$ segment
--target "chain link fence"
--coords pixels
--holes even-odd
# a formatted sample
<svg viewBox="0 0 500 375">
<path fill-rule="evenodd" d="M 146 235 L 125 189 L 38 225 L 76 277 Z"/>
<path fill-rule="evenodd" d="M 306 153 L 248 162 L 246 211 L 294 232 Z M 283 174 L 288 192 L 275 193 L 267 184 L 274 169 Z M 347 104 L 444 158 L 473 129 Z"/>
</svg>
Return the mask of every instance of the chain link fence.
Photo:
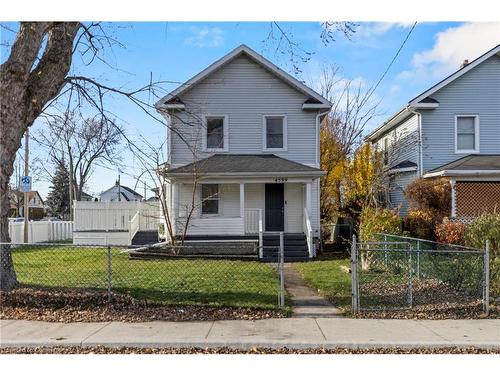
<svg viewBox="0 0 500 375">
<path fill-rule="evenodd" d="M 141 249 L 131 249 L 114 247 L 80 246 L 69 244 L 0 244 L 6 250 L 11 252 L 17 279 L 21 287 L 94 291 L 103 293 L 111 304 L 115 295 L 127 295 L 139 300 L 170 304 L 218 306 L 225 307 L 246 307 L 269 308 L 284 307 L 283 257 L 276 263 L 260 263 L 257 258 L 235 258 L 179 255 L 180 251 L 174 251 L 165 246 L 156 248 L 155 253 L 164 256 L 136 256 L 141 254 Z M 8 261 L 8 257 L 3 256 L 1 262 Z"/>
<path fill-rule="evenodd" d="M 354 236 L 351 254 L 352 270 L 352 302 L 353 312 L 369 311 L 416 309 L 428 313 L 455 310 L 471 311 L 481 309 L 488 314 L 489 308 L 489 253 L 487 243 L 484 249 L 476 249 L 400 236 L 380 235 L 380 241 L 372 242 L 357 242 Z"/>
</svg>

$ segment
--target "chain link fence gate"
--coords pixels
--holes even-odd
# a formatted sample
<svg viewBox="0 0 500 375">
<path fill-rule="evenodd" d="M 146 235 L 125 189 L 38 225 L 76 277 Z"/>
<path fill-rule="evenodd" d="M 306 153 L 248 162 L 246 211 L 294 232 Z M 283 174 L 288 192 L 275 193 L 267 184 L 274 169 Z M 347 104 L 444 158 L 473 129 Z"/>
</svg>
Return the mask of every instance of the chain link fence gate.
<svg viewBox="0 0 500 375">
<path fill-rule="evenodd" d="M 357 242 L 353 235 L 351 254 L 352 292 L 352 309 L 354 313 L 374 311 L 406 310 L 411 309 L 437 315 L 453 311 L 466 313 L 480 310 L 489 313 L 489 253 L 487 244 L 484 250 L 452 245 L 434 243 L 430 241 L 423 243 L 406 240 L 402 237 L 385 235 L 382 241 L 374 242 Z"/>
</svg>

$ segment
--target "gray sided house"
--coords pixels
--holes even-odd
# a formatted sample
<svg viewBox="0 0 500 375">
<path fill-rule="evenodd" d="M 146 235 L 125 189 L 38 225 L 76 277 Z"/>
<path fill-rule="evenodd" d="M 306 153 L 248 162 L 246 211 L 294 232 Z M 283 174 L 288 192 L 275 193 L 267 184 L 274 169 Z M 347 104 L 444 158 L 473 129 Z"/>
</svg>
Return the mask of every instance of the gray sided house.
<svg viewBox="0 0 500 375">
<path fill-rule="evenodd" d="M 188 240 L 254 240 L 266 246 L 266 239 L 281 231 L 286 232 L 285 249 L 290 257 L 307 258 L 314 256 L 314 239 L 320 236 L 319 179 L 324 173 L 320 170 L 319 143 L 319 123 L 331 108 L 331 103 L 314 91 L 248 47 L 242 45 L 217 61 L 159 101 L 156 106 L 169 123 L 167 134 L 167 186 L 165 198 L 174 219 L 178 235 L 184 227 L 188 216 L 192 213 L 187 230 Z M 266 257 L 262 250 L 259 256 Z"/>
<path fill-rule="evenodd" d="M 406 214 L 409 205 L 402 192 L 410 182 L 420 177 L 426 178 L 447 177 L 452 185 L 452 211 L 449 216 L 470 218 L 486 212 L 500 212 L 500 44 L 470 63 L 466 61 L 459 70 L 408 102 L 406 106 L 390 118 L 367 137 L 378 149 L 384 152 L 388 181 L 388 200 L 393 207 L 400 207 L 401 213 Z"/>
</svg>

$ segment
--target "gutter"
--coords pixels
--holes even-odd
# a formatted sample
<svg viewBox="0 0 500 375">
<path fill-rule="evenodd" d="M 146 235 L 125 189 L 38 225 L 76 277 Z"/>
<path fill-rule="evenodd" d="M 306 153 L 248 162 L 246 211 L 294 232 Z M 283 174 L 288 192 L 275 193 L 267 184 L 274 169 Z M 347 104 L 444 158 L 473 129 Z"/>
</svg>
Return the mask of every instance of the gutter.
<svg viewBox="0 0 500 375">
<path fill-rule="evenodd" d="M 442 171 L 427 173 L 423 176 L 424 178 L 441 177 L 456 177 L 465 176 L 469 177 L 480 176 L 493 176 L 500 175 L 500 170 L 444 170 Z"/>
</svg>

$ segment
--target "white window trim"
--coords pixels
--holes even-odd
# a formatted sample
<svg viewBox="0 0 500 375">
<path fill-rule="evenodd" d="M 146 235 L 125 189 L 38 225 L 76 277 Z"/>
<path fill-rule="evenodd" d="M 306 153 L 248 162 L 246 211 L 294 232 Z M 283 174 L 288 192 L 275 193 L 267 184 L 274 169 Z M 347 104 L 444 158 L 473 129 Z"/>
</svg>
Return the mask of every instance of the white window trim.
<svg viewBox="0 0 500 375">
<path fill-rule="evenodd" d="M 287 116 L 284 114 L 264 114 L 262 122 L 262 132 L 263 152 L 278 152 L 287 151 Z M 267 136 L 266 119 L 269 117 L 279 117 L 283 118 L 283 148 L 267 148 Z"/>
<path fill-rule="evenodd" d="M 227 115 L 215 114 L 204 114 L 203 117 L 202 147 L 202 151 L 207 152 L 215 152 L 213 153 L 222 152 L 229 152 L 229 120 Z M 223 136 L 224 148 L 207 148 L 207 118 L 223 118 Z"/>
<path fill-rule="evenodd" d="M 465 114 L 457 114 L 454 116 L 455 120 L 454 134 L 455 144 L 455 154 L 463 154 L 480 153 L 480 122 L 479 115 L 475 114 L 469 114 L 463 113 Z M 475 136 L 474 140 L 475 142 L 474 149 L 458 149 L 458 117 L 474 117 L 474 130 Z"/>
<path fill-rule="evenodd" d="M 206 182 L 208 183 L 200 183 L 199 195 L 200 203 L 200 217 L 202 218 L 206 218 L 217 217 L 222 216 L 222 208 L 221 201 L 222 203 L 221 194 L 221 190 L 220 188 L 221 184 L 217 183 L 211 183 Z M 218 201 L 218 213 L 215 214 L 203 213 L 203 198 L 202 185 L 218 185 L 218 198 L 216 198 Z"/>
</svg>

